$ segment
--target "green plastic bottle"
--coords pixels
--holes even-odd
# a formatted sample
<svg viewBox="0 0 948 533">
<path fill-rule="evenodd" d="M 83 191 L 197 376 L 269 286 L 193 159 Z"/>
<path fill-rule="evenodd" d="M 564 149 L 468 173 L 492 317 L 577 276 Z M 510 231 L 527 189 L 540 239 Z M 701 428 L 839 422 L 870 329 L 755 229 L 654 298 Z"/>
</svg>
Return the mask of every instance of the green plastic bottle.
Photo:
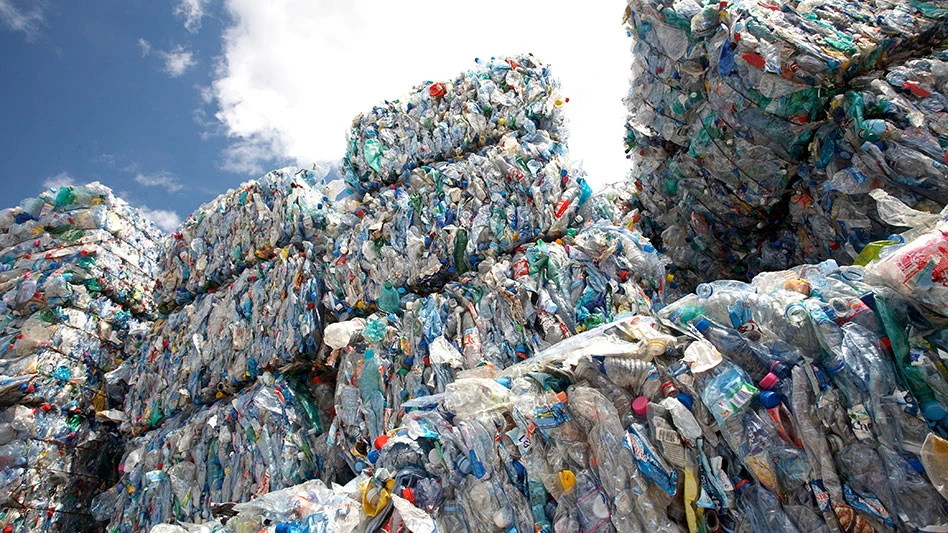
<svg viewBox="0 0 948 533">
<path fill-rule="evenodd" d="M 394 314 L 398 312 L 400 304 L 400 298 L 397 290 L 393 286 L 392 282 L 390 280 L 385 282 L 384 286 L 377 301 L 377 305 L 379 309 L 387 313 Z"/>
</svg>

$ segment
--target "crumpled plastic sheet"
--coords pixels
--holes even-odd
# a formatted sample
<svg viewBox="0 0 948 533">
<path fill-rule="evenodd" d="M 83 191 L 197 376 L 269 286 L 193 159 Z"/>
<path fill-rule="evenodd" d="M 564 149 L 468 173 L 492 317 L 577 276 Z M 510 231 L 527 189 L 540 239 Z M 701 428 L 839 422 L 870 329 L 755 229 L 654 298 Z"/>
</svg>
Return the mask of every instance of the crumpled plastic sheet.
<svg viewBox="0 0 948 533">
<path fill-rule="evenodd" d="M 938 316 L 948 319 L 948 208 L 943 212 L 945 220 L 926 233 L 903 245 L 892 246 L 879 260 L 868 267 L 868 278 L 871 283 L 887 286 L 907 297 L 919 302 L 926 309 Z"/>
<path fill-rule="evenodd" d="M 842 2 L 763 4 L 755 2 L 708 3 L 632 1 L 627 12 L 628 30 L 633 39 L 633 81 L 626 101 L 630 111 L 626 142 L 633 164 L 632 173 L 647 223 L 642 229 L 653 238 L 661 233 L 665 248 L 675 263 L 694 272 L 688 276 L 691 286 L 702 279 L 754 274 L 762 270 L 786 268 L 801 261 L 853 258 L 859 244 L 847 245 L 847 238 L 863 227 L 839 229 L 848 223 L 845 200 L 842 214 L 826 204 L 823 215 L 793 216 L 793 223 L 786 222 L 795 202 L 806 210 L 806 187 L 817 175 L 806 163 L 816 160 L 812 141 L 822 139 L 834 118 L 832 98 L 846 91 L 855 78 L 875 68 L 902 64 L 921 55 L 945 33 L 946 5 L 940 2 Z"/>
<path fill-rule="evenodd" d="M 540 130 L 546 131 L 553 141 L 566 142 L 567 129 L 562 107 L 569 100 L 560 94 L 558 81 L 552 75 L 549 68 L 530 54 L 485 60 L 475 60 L 475 68 L 450 80 L 439 82 L 425 82 L 413 88 L 404 101 L 396 100 L 376 106 L 369 112 L 358 115 L 348 133 L 348 148 L 343 164 L 346 181 L 357 191 L 374 190 L 398 181 L 406 181 L 414 169 L 427 164 L 454 159 L 496 143 L 505 135 L 529 136 Z"/>
<path fill-rule="evenodd" d="M 123 431 L 135 433 L 155 427 L 174 414 L 237 393 L 264 372 L 293 362 L 313 359 L 320 348 L 322 329 L 320 303 L 324 288 L 312 244 L 305 242 L 300 245 L 273 250 L 274 257 L 245 269 L 232 282 L 204 295 L 157 322 L 142 344 L 141 352 L 106 377 L 113 384 L 124 382 L 129 387 L 124 399 L 125 420 Z"/>
<path fill-rule="evenodd" d="M 200 207 L 185 220 L 177 231 L 163 238 L 159 262 L 160 276 L 155 291 L 155 301 L 166 313 L 191 301 L 197 296 L 230 282 L 245 269 L 271 258 L 275 250 L 306 241 L 319 240 L 329 206 L 328 199 L 317 187 L 318 183 L 328 173 L 328 169 L 308 170 L 288 167 L 270 172 L 257 181 L 250 181 Z"/>
<path fill-rule="evenodd" d="M 577 212 L 592 192 L 580 169 L 571 167 L 565 147 L 542 131 L 518 138 L 510 134 L 478 153 L 453 161 L 436 162 L 412 169 L 404 181 L 378 191 L 351 198 L 342 207 L 344 215 L 332 232 L 336 238 L 328 258 L 327 282 L 349 308 L 373 302 L 378 296 L 385 281 L 414 292 L 431 292 L 471 271 L 488 258 L 509 253 L 519 246 L 540 239 L 554 239 L 574 224 Z"/>
<path fill-rule="evenodd" d="M 118 479 L 113 462 L 119 448 L 118 439 L 103 426 L 80 415 L 49 404 L 38 404 L 34 406 L 18 405 L 0 411 L 0 485 L 0 527 L 12 526 L 13 531 L 51 531 L 72 532 L 96 531 L 97 527 L 90 513 L 90 496 L 111 486 Z"/>
<path fill-rule="evenodd" d="M 257 383 L 237 395 L 171 418 L 159 428 L 129 442 L 119 468 L 122 476 L 114 487 L 96 497 L 91 510 L 97 521 L 110 521 L 107 531 L 120 532 L 149 531 L 152 526 L 168 521 L 211 521 L 211 503 L 239 502 L 320 476 L 326 441 L 317 438 L 320 426 L 318 410 L 304 383 L 289 381 L 282 376 L 265 374 Z"/>
</svg>

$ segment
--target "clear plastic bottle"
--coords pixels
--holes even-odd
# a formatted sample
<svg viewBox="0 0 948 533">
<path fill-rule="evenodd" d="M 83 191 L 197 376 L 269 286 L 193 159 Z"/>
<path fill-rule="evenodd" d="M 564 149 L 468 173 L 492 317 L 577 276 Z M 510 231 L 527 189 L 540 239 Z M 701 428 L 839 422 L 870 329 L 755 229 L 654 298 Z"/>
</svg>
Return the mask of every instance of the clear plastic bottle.
<svg viewBox="0 0 948 533">
<path fill-rule="evenodd" d="M 785 376 L 789 374 L 789 369 L 783 362 L 775 360 L 771 361 L 765 348 L 753 344 L 734 329 L 713 325 L 709 320 L 702 318 L 695 323 L 695 328 L 718 349 L 721 353 L 740 366 L 746 372 L 757 381 L 761 380 L 770 373 L 777 375 L 781 374 Z"/>
<path fill-rule="evenodd" d="M 746 519 L 750 521 L 752 531 L 765 531 L 789 533 L 795 533 L 799 531 L 784 511 L 778 497 L 767 489 L 749 480 L 742 480 L 735 486 L 738 506 Z"/>
</svg>

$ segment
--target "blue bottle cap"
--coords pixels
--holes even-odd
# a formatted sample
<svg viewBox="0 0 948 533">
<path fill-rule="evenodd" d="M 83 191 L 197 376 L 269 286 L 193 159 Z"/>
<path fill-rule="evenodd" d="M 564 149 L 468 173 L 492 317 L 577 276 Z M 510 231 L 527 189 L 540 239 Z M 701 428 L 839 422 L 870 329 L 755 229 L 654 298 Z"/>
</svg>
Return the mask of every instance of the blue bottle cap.
<svg viewBox="0 0 948 533">
<path fill-rule="evenodd" d="M 679 392 L 678 397 L 677 395 L 677 400 L 690 410 L 693 405 L 693 398 L 688 394 L 684 392 Z"/>
<path fill-rule="evenodd" d="M 379 457 L 380 453 L 378 450 L 373 450 L 368 453 L 367 458 L 370 463 L 375 464 L 377 461 Z"/>
<path fill-rule="evenodd" d="M 709 329 L 711 324 L 706 318 L 702 317 L 698 321 L 694 323 L 695 328 L 700 332 L 704 332 Z"/>
<path fill-rule="evenodd" d="M 780 404 L 780 399 L 779 394 L 773 391 L 766 390 L 760 393 L 758 399 L 760 403 L 764 408 L 769 409 L 776 407 Z"/>
</svg>

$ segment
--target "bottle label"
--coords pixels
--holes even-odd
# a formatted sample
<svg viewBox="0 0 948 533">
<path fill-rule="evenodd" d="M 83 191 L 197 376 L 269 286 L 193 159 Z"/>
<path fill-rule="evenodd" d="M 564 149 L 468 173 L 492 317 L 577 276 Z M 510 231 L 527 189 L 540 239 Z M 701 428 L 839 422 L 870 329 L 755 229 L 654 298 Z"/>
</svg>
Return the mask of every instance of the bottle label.
<svg viewBox="0 0 948 533">
<path fill-rule="evenodd" d="M 873 437 L 872 426 L 872 420 L 864 404 L 858 404 L 848 409 L 852 429 L 856 436 L 860 440 L 865 440 Z"/>
<path fill-rule="evenodd" d="M 873 496 L 859 494 L 847 485 L 843 485 L 844 498 L 851 507 L 881 521 L 890 527 L 894 527 L 894 523 L 890 515 L 880 500 Z"/>
<path fill-rule="evenodd" d="M 623 442 L 624 446 L 631 450 L 636 464 L 643 473 L 669 495 L 674 496 L 677 490 L 678 472 L 670 467 L 652 450 L 652 446 L 646 438 L 634 426 L 630 426 Z"/>
<path fill-rule="evenodd" d="M 551 405 L 536 406 L 535 425 L 545 437 L 551 437 L 550 431 L 571 419 L 562 403 L 558 402 Z"/>
<path fill-rule="evenodd" d="M 687 464 L 685 453 L 680 436 L 676 430 L 671 427 L 664 419 L 658 418 L 654 418 L 655 430 L 654 429 L 655 439 L 661 443 L 662 454 L 667 460 L 673 464 L 684 468 Z"/>
<path fill-rule="evenodd" d="M 740 385 L 731 391 L 725 398 L 718 401 L 711 405 L 711 411 L 719 420 L 724 421 L 735 413 L 739 411 L 752 400 L 757 390 L 754 386 L 746 382 L 742 381 Z"/>
<path fill-rule="evenodd" d="M 849 321 L 871 309 L 861 300 L 857 298 L 853 298 L 850 303 L 851 307 Z"/>
<path fill-rule="evenodd" d="M 526 259 L 522 259 L 512 264 L 512 269 L 513 279 L 516 280 L 529 275 L 529 264 Z"/>
<path fill-rule="evenodd" d="M 560 198 L 557 203 L 555 207 L 554 216 L 558 219 L 562 218 L 570 206 L 571 202 L 570 198 Z"/>
<path fill-rule="evenodd" d="M 524 434 L 519 427 L 515 427 L 506 433 L 518 448 L 522 455 L 526 455 L 531 451 L 532 443 L 528 435 Z"/>
<path fill-rule="evenodd" d="M 481 352 L 482 347 L 478 327 L 473 327 L 465 330 L 463 337 L 463 345 L 467 348 L 474 349 L 477 353 Z"/>
<path fill-rule="evenodd" d="M 826 514 L 833 513 L 833 511 L 830 496 L 824 487 L 822 479 L 816 479 L 810 481 L 809 485 L 818 507 L 822 513 Z"/>
</svg>

